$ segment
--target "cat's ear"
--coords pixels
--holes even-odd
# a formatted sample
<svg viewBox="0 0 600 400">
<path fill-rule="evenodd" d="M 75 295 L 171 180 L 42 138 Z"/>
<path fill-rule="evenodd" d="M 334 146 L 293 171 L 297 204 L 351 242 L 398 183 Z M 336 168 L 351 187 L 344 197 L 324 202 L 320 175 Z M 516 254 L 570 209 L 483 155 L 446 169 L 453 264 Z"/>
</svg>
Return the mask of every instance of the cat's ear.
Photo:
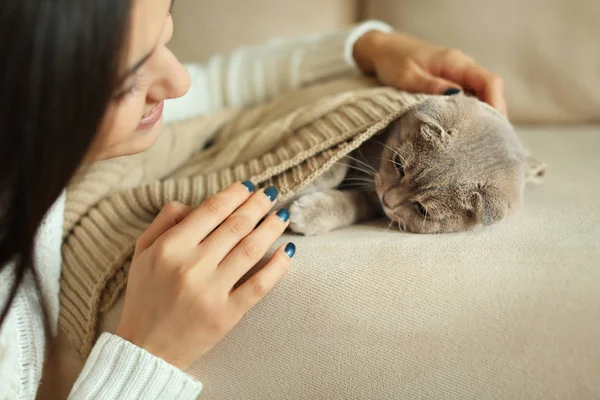
<svg viewBox="0 0 600 400">
<path fill-rule="evenodd" d="M 423 138 L 434 143 L 445 143 L 450 139 L 452 132 L 445 128 L 440 122 L 448 119 L 448 109 L 437 102 L 433 101 L 425 101 L 416 108 L 415 118 L 421 122 L 420 128 L 420 133 Z"/>
<path fill-rule="evenodd" d="M 533 156 L 526 150 L 525 163 L 525 175 L 526 183 L 537 184 L 535 185 L 542 183 L 544 179 L 546 170 L 547 168 L 547 164 Z"/>
<path fill-rule="evenodd" d="M 502 199 L 500 191 L 496 189 L 487 187 L 479 186 L 477 191 L 472 194 L 472 203 L 473 211 L 483 225 L 487 226 L 501 222 L 506 217 L 508 213 L 506 202 Z"/>
<path fill-rule="evenodd" d="M 420 132 L 422 137 L 431 142 L 439 142 L 446 143 L 449 138 L 450 134 L 438 123 L 430 119 L 426 119 L 420 126 Z"/>
</svg>

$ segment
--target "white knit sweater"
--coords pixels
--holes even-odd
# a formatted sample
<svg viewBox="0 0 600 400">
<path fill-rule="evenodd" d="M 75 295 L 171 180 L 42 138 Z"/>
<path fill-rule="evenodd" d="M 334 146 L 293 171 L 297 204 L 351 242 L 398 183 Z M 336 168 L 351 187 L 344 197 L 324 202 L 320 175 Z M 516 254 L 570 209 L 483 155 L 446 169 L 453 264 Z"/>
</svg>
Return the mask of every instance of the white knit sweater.
<svg viewBox="0 0 600 400">
<path fill-rule="evenodd" d="M 370 21 L 349 30 L 301 38 L 272 41 L 262 46 L 239 49 L 229 56 L 216 56 L 204 64 L 186 64 L 192 77 L 192 85 L 188 94 L 182 98 L 165 102 L 165 123 L 219 110 L 226 106 L 240 107 L 255 104 L 294 88 L 339 74 L 357 71 L 352 55 L 353 44 L 361 35 L 370 30 L 390 31 L 391 27 L 380 22 Z M 201 383 L 173 366 L 115 335 L 103 333 L 95 345 L 70 395 L 74 399 L 195 399 L 203 389 Z M 39 296 L 36 290 L 33 276 L 28 274 L 13 303 L 7 318 L 0 331 L 0 399 L 34 399 L 41 380 L 45 342 Z M 48 213 L 38 233 L 35 252 L 35 260 L 41 283 L 42 295 L 49 308 L 52 333 L 57 329 L 59 282 L 61 263 L 61 240 L 65 197 L 64 192 Z M 14 278 L 13 264 L 3 267 L 0 273 L 0 304 L 4 304 Z"/>
</svg>

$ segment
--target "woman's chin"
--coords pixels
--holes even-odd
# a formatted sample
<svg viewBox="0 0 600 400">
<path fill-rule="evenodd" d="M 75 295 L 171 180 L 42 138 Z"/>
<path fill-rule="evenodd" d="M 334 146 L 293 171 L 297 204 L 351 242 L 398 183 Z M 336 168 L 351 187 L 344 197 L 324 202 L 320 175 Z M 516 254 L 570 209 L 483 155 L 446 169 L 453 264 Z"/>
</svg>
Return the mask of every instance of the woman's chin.
<svg viewBox="0 0 600 400">
<path fill-rule="evenodd" d="M 94 152 L 93 156 L 88 158 L 85 162 L 86 164 L 109 159 L 141 153 L 147 150 L 157 142 L 162 131 L 163 126 L 162 117 L 158 122 L 149 129 L 137 130 L 130 134 L 128 139 L 119 143 L 105 147 L 102 150 Z"/>
<path fill-rule="evenodd" d="M 159 138 L 162 131 L 163 126 L 163 122 L 162 117 L 158 122 L 149 129 L 141 130 L 137 130 L 135 133 L 131 143 L 131 149 L 127 152 L 129 155 L 144 152 L 155 144 Z"/>
</svg>

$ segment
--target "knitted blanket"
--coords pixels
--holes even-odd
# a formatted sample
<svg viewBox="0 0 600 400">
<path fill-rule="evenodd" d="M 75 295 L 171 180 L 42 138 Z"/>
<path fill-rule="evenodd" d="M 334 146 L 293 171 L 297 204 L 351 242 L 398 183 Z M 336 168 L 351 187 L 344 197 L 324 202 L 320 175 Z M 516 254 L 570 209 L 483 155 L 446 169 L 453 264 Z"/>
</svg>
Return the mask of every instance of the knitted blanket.
<svg viewBox="0 0 600 400">
<path fill-rule="evenodd" d="M 159 141 L 145 153 L 98 163 L 81 170 L 68 188 L 62 249 L 63 259 L 61 282 L 59 324 L 83 359 L 88 356 L 95 339 L 99 314 L 109 309 L 124 287 L 136 240 L 167 202 L 175 200 L 194 206 L 236 181 L 251 180 L 260 188 L 272 184 L 279 188 L 279 201 L 285 201 L 324 172 L 336 162 L 383 129 L 410 107 L 426 99 L 426 95 L 414 95 L 389 88 L 377 87 L 371 80 L 354 79 L 333 82 L 295 92 L 264 106 L 242 111 L 229 110 L 167 126 Z M 209 140 L 213 143 L 202 151 Z"/>
</svg>

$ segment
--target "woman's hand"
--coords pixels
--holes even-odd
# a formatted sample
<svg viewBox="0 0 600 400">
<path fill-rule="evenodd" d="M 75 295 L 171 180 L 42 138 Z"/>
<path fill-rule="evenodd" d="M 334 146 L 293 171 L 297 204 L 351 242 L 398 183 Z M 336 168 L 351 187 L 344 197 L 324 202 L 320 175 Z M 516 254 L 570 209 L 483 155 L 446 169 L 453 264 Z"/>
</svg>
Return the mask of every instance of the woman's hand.
<svg viewBox="0 0 600 400">
<path fill-rule="evenodd" d="M 168 203 L 138 241 L 129 274 L 123 311 L 115 334 L 184 370 L 196 359 L 209 350 L 226 335 L 255 304 L 278 282 L 290 265 L 295 249 L 293 244 L 280 247 L 265 266 L 250 279 L 234 290 L 234 286 L 264 255 L 285 230 L 290 216 L 286 209 L 272 214 L 257 226 L 262 217 L 270 210 L 278 191 L 272 187 L 251 194 L 255 186 L 248 182 L 237 183 L 208 199 L 196 209 L 177 203 Z"/>
<path fill-rule="evenodd" d="M 396 32 L 388 33 L 376 31 L 370 31 L 362 36 L 355 44 L 353 54 L 359 68 L 367 74 L 375 74 L 381 83 L 404 91 L 434 94 L 442 94 L 452 88 L 474 93 L 478 98 L 494 107 L 503 114 L 507 113 L 502 81 L 498 76 L 488 71 L 479 65 L 470 57 L 459 50 L 440 47 L 414 37 Z"/>
</svg>

